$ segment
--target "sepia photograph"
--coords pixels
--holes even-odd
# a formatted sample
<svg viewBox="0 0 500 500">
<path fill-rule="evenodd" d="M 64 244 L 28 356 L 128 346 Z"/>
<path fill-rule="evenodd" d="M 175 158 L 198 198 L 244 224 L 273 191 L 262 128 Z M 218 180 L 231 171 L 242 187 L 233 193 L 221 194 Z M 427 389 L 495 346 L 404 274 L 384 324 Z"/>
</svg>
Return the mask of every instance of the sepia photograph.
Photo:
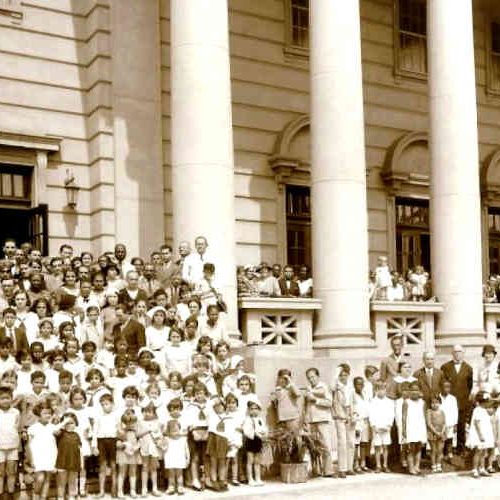
<svg viewBox="0 0 500 500">
<path fill-rule="evenodd" d="M 0 500 L 49 500 L 186 498 L 192 500 L 316 500 L 500 498 L 500 17 L 500 0 L 0 0 Z"/>
</svg>

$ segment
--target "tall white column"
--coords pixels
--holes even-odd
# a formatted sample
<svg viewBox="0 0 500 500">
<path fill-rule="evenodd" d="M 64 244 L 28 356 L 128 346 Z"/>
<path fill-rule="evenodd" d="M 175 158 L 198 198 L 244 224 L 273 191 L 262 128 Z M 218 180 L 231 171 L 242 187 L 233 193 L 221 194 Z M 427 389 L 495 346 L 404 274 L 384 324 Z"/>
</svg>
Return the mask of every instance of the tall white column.
<svg viewBox="0 0 500 500">
<path fill-rule="evenodd" d="M 481 230 L 478 141 L 472 8 L 472 0 L 428 0 L 428 45 L 429 67 L 431 188 L 430 210 L 431 220 L 432 281 L 434 293 L 445 305 L 445 310 L 439 317 L 437 334 L 438 344 L 444 345 L 458 341 L 465 343 L 481 340 L 483 333 Z"/>
<path fill-rule="evenodd" d="M 210 255 L 215 256 L 216 277 L 229 308 L 229 326 L 232 331 L 237 331 L 234 189 L 234 168 L 231 101 L 230 64 L 227 0 L 171 0 L 171 64 L 172 166 L 173 228 L 176 245 L 182 240 L 194 241 L 195 237 L 202 235 L 208 239 Z"/>
<path fill-rule="evenodd" d="M 315 294 L 324 301 L 315 336 L 315 347 L 325 347 L 366 345 L 370 334 L 369 323 L 367 206 L 361 52 L 359 0 L 315 0 L 310 4 L 311 42 L 311 119 L 313 265 Z"/>
</svg>

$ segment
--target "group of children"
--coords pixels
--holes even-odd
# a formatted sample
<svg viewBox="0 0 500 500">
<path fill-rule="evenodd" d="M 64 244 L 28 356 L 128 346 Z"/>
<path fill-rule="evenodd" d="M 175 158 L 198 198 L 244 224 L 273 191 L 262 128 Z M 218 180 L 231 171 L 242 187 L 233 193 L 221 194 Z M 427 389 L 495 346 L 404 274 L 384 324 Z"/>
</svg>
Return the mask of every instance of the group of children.
<svg viewBox="0 0 500 500">
<path fill-rule="evenodd" d="M 409 269 L 405 276 L 389 268 L 387 256 L 379 256 L 377 262 L 377 266 L 374 271 L 370 271 L 369 284 L 369 291 L 371 300 L 392 301 L 412 301 L 416 302 L 428 300 L 431 296 L 430 277 L 422 265 L 416 265 L 414 269 Z"/>
<path fill-rule="evenodd" d="M 174 370 L 166 372 L 156 360 L 157 354 L 144 346 L 136 355 L 130 355 L 125 337 L 118 338 L 99 353 L 91 340 L 80 346 L 76 338 L 69 336 L 63 343 L 45 355 L 43 342 L 34 342 L 29 351 L 19 351 L 15 360 L 11 354 L 12 342 L 10 338 L 0 338 L 0 362 L 2 366 L 0 384 L 0 492 L 13 493 L 19 476 L 20 487 L 24 488 L 32 474 L 34 498 L 46 498 L 52 476 L 56 473 L 58 498 L 74 498 L 87 495 L 87 471 L 98 461 L 98 496 L 105 495 L 107 474 L 111 472 L 111 491 L 120 498 L 124 497 L 126 481 L 130 497 L 151 495 L 160 496 L 158 471 L 161 466 L 168 481 L 167 494 L 183 494 L 186 478 L 193 489 L 200 490 L 206 486 L 218 491 L 226 491 L 229 483 L 238 485 L 242 465 L 246 463 L 246 479 L 250 485 L 261 486 L 260 455 L 267 432 L 265 420 L 261 415 L 261 404 L 255 394 L 255 376 L 245 371 L 245 361 L 240 355 L 231 355 L 229 345 L 223 341 L 213 345 L 210 338 L 201 338 L 192 357 L 192 371 L 186 375 Z"/>
</svg>

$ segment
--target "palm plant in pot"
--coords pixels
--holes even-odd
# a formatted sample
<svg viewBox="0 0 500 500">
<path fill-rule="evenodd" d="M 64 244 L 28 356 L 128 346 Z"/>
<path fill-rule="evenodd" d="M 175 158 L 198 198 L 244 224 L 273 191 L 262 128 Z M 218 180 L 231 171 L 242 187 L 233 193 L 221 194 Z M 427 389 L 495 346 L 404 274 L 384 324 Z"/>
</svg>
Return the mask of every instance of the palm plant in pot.
<svg viewBox="0 0 500 500">
<path fill-rule="evenodd" d="M 313 470 L 317 469 L 321 460 L 322 453 L 326 450 L 317 434 L 311 433 L 306 426 L 298 431 L 294 431 L 283 428 L 277 429 L 270 438 L 273 454 L 274 462 L 279 463 L 281 480 L 286 483 L 300 483 L 307 482 L 308 476 L 309 462 L 312 466 Z M 309 460 L 306 459 L 308 454 Z"/>
</svg>

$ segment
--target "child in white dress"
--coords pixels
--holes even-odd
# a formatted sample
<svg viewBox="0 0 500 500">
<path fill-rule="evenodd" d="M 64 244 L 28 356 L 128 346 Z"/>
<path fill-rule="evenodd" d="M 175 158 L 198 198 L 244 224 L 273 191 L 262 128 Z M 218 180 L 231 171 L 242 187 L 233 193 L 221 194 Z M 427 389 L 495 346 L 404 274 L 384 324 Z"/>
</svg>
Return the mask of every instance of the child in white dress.
<svg viewBox="0 0 500 500">
<path fill-rule="evenodd" d="M 387 398 L 386 391 L 386 384 L 381 381 L 377 381 L 374 386 L 375 396 L 369 404 L 369 420 L 373 438 L 372 443 L 375 449 L 376 467 L 375 472 L 389 472 L 388 463 L 388 447 L 391 443 L 391 428 L 394 421 L 394 401 Z M 382 455 L 383 460 L 382 465 L 380 459 Z"/>
<path fill-rule="evenodd" d="M 29 427 L 27 431 L 29 442 L 29 448 L 33 470 L 35 474 L 34 493 L 34 498 L 47 498 L 51 476 L 55 472 L 57 455 L 58 451 L 55 433 L 58 431 L 59 427 L 51 423 L 53 414 L 53 410 L 47 402 L 41 402 L 34 408 L 33 413 L 38 417 L 38 421 Z"/>
<path fill-rule="evenodd" d="M 425 272 L 423 266 L 417 265 L 414 271 L 409 273 L 409 280 L 412 286 L 411 289 L 411 296 L 413 301 L 421 301 L 425 300 L 426 294 L 426 289 L 428 278 L 428 273 Z"/>
<path fill-rule="evenodd" d="M 182 401 L 178 398 L 171 400 L 167 406 L 170 416 L 163 434 L 166 436 L 166 450 L 164 456 L 164 466 L 168 473 L 168 487 L 167 494 L 171 495 L 176 492 L 181 495 L 184 494 L 183 476 L 184 470 L 189 466 L 189 452 L 187 440 L 187 427 L 184 421 L 181 417 L 183 406 Z"/>
<path fill-rule="evenodd" d="M 403 407 L 402 414 L 403 439 L 408 445 L 408 470 L 411 475 L 417 475 L 421 474 L 420 469 L 421 453 L 423 445 L 427 442 L 427 427 L 425 415 L 425 404 L 417 382 L 412 382 L 410 386 L 410 396 Z"/>
<path fill-rule="evenodd" d="M 388 290 L 392 283 L 392 279 L 386 256 L 379 256 L 377 260 L 377 266 L 375 270 L 375 284 L 376 290 L 375 294 L 377 299 L 382 300 L 387 300 L 388 296 Z"/>
<path fill-rule="evenodd" d="M 407 413 L 408 400 L 410 396 L 410 392 L 411 382 L 404 382 L 399 386 L 398 393 L 398 398 L 395 403 L 395 419 L 398 432 L 398 442 L 400 445 L 400 453 L 401 465 L 405 470 L 408 466 L 409 445 L 404 437 L 403 439 L 403 409 Z"/>
<path fill-rule="evenodd" d="M 227 456 L 228 468 L 228 478 L 230 476 L 231 484 L 235 486 L 239 485 L 238 479 L 239 463 L 238 457 L 240 448 L 242 447 L 243 441 L 242 429 L 244 416 L 238 407 L 238 399 L 234 394 L 230 393 L 225 398 L 228 420 L 226 424 L 227 428 L 228 444 L 229 444 Z"/>
<path fill-rule="evenodd" d="M 471 422 L 466 446 L 474 451 L 472 477 L 477 478 L 490 475 L 485 468 L 485 459 L 488 450 L 494 448 L 494 434 L 491 416 L 493 409 L 488 391 L 480 391 L 475 395 L 476 406 L 472 412 Z"/>
<path fill-rule="evenodd" d="M 118 498 L 124 498 L 124 486 L 125 478 L 128 477 L 130 489 L 130 496 L 136 498 L 137 470 L 137 466 L 141 464 L 141 456 L 139 451 L 138 428 L 138 419 L 134 410 L 129 408 L 125 410 L 121 418 L 121 422 L 118 433 L 116 460 L 118 467 L 117 484 Z"/>
</svg>

